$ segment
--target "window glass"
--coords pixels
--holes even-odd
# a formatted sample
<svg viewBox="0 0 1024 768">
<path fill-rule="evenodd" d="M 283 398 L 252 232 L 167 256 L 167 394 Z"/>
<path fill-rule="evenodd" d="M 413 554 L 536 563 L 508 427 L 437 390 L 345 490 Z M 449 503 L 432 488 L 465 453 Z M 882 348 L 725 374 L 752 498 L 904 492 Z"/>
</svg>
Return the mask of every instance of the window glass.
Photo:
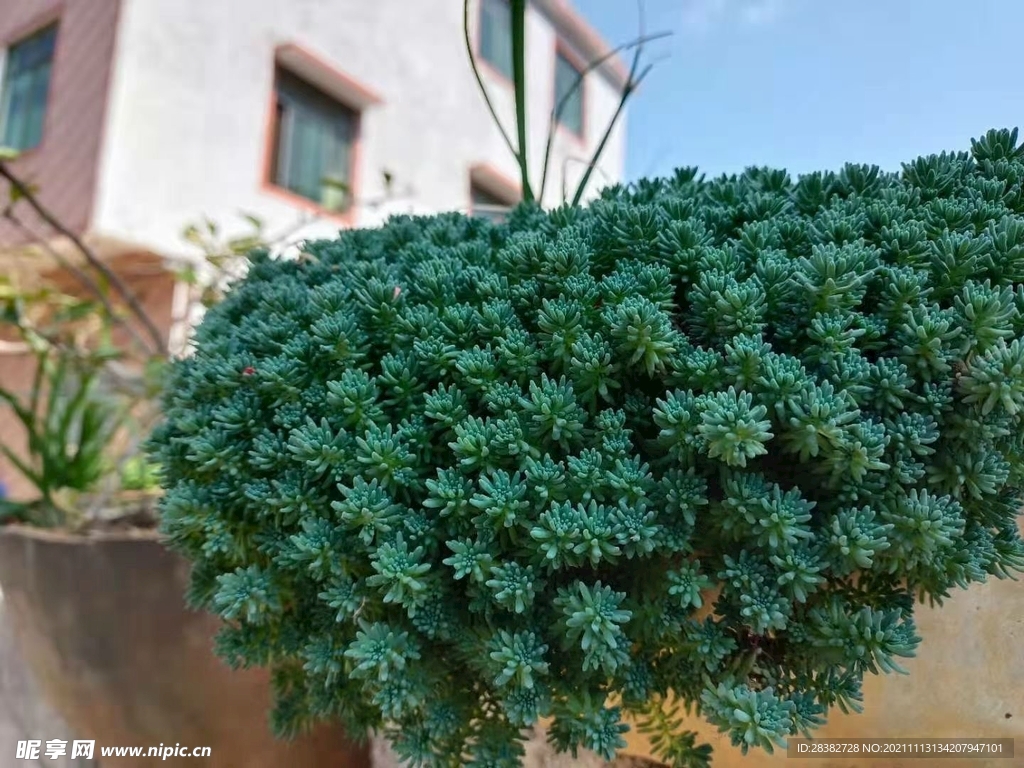
<svg viewBox="0 0 1024 768">
<path fill-rule="evenodd" d="M 513 79 L 513 61 L 511 35 L 512 12 L 509 0 L 481 0 L 480 56 L 488 63 L 509 79 Z"/>
<path fill-rule="evenodd" d="M 358 113 L 343 105 L 287 72 L 279 70 L 277 76 L 277 119 L 274 156 L 272 170 L 274 183 L 331 210 L 340 210 L 348 206 L 351 196 L 352 155 L 358 127 Z"/>
<path fill-rule="evenodd" d="M 556 56 L 555 82 L 556 108 L 561 104 L 561 111 L 559 115 L 559 123 L 577 135 L 583 136 L 583 83 L 576 84 L 581 72 L 566 56 L 559 52 Z"/>
<path fill-rule="evenodd" d="M 39 144 L 42 138 L 56 36 L 56 26 L 51 26 L 10 47 L 5 56 L 2 89 L 0 96 L 0 144 L 23 152 Z"/>
</svg>

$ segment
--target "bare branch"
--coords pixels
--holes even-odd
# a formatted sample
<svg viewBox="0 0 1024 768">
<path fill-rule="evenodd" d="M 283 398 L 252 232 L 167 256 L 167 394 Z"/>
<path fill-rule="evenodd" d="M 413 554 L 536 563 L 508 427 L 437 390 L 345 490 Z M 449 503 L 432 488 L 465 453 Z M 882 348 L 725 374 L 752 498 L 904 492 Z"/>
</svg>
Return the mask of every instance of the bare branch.
<svg viewBox="0 0 1024 768">
<path fill-rule="evenodd" d="M 637 75 L 644 49 L 646 22 L 644 0 L 637 0 L 638 10 L 638 20 L 640 35 L 640 42 L 635 48 L 631 68 L 618 105 L 615 112 L 606 127 L 603 135 L 577 188 L 573 198 L 572 205 L 578 205 L 614 129 L 624 110 L 625 105 L 629 98 L 636 90 L 652 69 L 652 65 L 648 65 Z"/>
<path fill-rule="evenodd" d="M 33 242 L 39 245 L 59 266 L 70 274 L 92 293 L 100 303 L 103 308 L 104 312 L 111 321 L 120 325 L 128 331 L 132 338 L 147 355 L 151 351 L 149 347 L 133 326 L 125 321 L 110 303 L 105 293 L 90 275 L 69 262 L 44 238 L 35 233 L 9 209 L 4 212 L 4 217 L 19 231 Z"/>
<path fill-rule="evenodd" d="M 576 155 L 569 155 L 563 160 L 562 167 L 562 204 L 568 203 L 567 177 L 570 164 L 578 164 L 589 167 L 590 159 Z M 611 184 L 612 180 L 603 169 L 595 166 L 594 170 L 602 177 L 605 182 Z"/>
<path fill-rule="evenodd" d="M 85 244 L 80 237 L 59 221 L 38 199 L 29 187 L 10 170 L 4 162 L 0 161 L 0 176 L 6 179 L 17 193 L 23 198 L 42 220 L 58 233 L 69 239 L 85 258 L 91 266 L 103 275 L 141 323 L 154 342 L 155 348 L 160 354 L 166 354 L 166 345 L 160 332 L 151 318 L 141 306 L 136 296 L 110 268 L 100 260 L 90 247 Z"/>
</svg>

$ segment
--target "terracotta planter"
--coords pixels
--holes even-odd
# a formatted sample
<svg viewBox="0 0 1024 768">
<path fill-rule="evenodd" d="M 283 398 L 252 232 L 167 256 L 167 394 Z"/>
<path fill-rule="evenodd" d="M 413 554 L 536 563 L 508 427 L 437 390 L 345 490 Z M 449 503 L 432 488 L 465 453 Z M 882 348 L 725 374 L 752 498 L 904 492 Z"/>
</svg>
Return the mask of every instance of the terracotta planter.
<svg viewBox="0 0 1024 768">
<path fill-rule="evenodd" d="M 183 601 L 189 568 L 183 559 L 163 548 L 155 534 L 139 533 L 79 537 L 14 526 L 0 529 L 0 577 L 6 610 L 20 649 L 48 701 L 81 739 L 95 739 L 98 746 L 133 746 L 180 745 L 212 747 L 211 758 L 189 760 L 190 764 L 236 768 L 326 767 L 361 768 L 370 766 L 369 749 L 353 746 L 339 729 L 325 726 L 291 742 L 273 739 L 268 727 L 270 696 L 267 673 L 262 670 L 232 670 L 212 654 L 212 639 L 219 622 L 213 616 L 188 610 Z M 132 766 L 167 765 L 156 759 L 135 759 Z M 47 733 L 22 738 L 52 738 Z"/>
</svg>

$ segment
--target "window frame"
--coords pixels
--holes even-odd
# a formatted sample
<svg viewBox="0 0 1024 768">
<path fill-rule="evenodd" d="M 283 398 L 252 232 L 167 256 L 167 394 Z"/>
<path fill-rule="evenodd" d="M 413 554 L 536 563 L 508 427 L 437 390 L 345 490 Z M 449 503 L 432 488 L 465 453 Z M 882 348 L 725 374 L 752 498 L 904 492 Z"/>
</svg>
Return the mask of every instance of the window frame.
<svg viewBox="0 0 1024 768">
<path fill-rule="evenodd" d="M 495 221 L 488 213 L 476 213 L 475 197 L 478 192 L 483 195 L 510 209 L 519 204 L 522 198 L 521 190 L 518 184 L 494 167 L 485 163 L 480 163 L 470 167 L 468 177 L 468 197 L 469 201 L 468 216 L 473 217 L 478 216 Z"/>
<path fill-rule="evenodd" d="M 11 146 L 21 156 L 38 151 L 43 145 L 47 136 L 49 119 L 52 108 L 58 46 L 60 38 L 60 8 L 51 9 L 24 26 L 20 27 L 4 41 L 0 42 L 0 146 Z M 51 49 L 49 54 L 47 79 L 38 136 L 33 144 L 23 147 L 13 147 L 4 141 L 7 125 L 10 73 L 12 50 L 39 37 L 48 34 L 52 35 Z"/>
<path fill-rule="evenodd" d="M 486 4 L 491 3 L 501 3 L 508 7 L 510 24 L 508 32 L 510 41 L 511 37 L 511 0 L 479 0 L 477 6 L 476 42 L 474 54 L 476 61 L 503 83 L 512 86 L 514 85 L 514 62 L 511 58 L 508 64 L 509 72 L 504 72 L 498 64 L 492 62 L 485 56 L 483 44 L 484 38 L 484 18 L 486 11 Z M 510 57 L 512 56 L 511 45 L 509 41 Z"/>
<path fill-rule="evenodd" d="M 589 73 L 585 74 L 586 66 L 578 55 L 559 36 L 555 45 L 552 84 L 552 115 L 558 107 L 560 99 L 558 85 L 559 59 L 563 60 L 569 64 L 578 75 L 583 75 L 578 88 L 579 98 L 580 124 L 578 132 L 560 118 L 555 120 L 556 128 L 582 144 L 586 141 L 588 123 L 587 118 Z"/>
<path fill-rule="evenodd" d="M 263 180 L 263 188 L 293 205 L 348 224 L 353 222 L 357 206 L 359 182 L 358 176 L 363 126 L 363 113 L 367 104 L 357 105 L 315 84 L 307 77 L 284 64 L 275 57 L 272 73 L 272 83 L 269 109 Z M 278 182 L 278 174 L 282 144 L 281 79 L 291 80 L 318 100 L 351 115 L 351 141 L 348 153 L 347 184 L 347 200 L 343 207 L 334 209 Z M 295 101 L 301 100 L 289 94 L 285 96 Z"/>
</svg>

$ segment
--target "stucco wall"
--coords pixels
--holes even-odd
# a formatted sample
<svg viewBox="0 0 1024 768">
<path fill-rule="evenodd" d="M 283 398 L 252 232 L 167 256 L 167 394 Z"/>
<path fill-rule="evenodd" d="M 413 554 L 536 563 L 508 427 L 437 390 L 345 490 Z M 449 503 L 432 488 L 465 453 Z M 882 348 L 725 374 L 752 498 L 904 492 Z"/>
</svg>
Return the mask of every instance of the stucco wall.
<svg viewBox="0 0 1024 768">
<path fill-rule="evenodd" d="M 516 168 L 477 91 L 463 43 L 461 2 L 453 0 L 221 0 L 125 0 L 96 212 L 95 229 L 165 254 L 182 252 L 182 225 L 204 215 L 222 224 L 236 223 L 239 210 L 261 215 L 271 233 L 290 227 L 297 220 L 296 208 L 263 188 L 275 47 L 290 43 L 301 45 L 379 96 L 383 102 L 367 109 L 363 116 L 357 197 L 374 202 L 384 196 L 383 169 L 393 173 L 396 200 L 389 206 L 358 208 L 357 225 L 372 225 L 390 211 L 465 209 L 469 204 L 469 168 L 487 162 L 515 180 Z M 553 99 L 555 32 L 546 18 L 532 6 L 528 17 L 529 154 L 538 167 Z M 587 78 L 588 148 L 560 132 L 556 143 L 547 202 L 560 197 L 562 168 L 568 156 L 586 156 L 618 103 L 615 88 L 597 75 Z M 596 180 L 618 180 L 623 172 L 624 122 L 610 143 Z M 512 85 L 485 71 L 495 103 L 514 136 Z M 339 225 L 327 221 L 302 234 L 332 235 Z M 569 171 L 580 174 L 578 162 Z"/>
<path fill-rule="evenodd" d="M 0 60 L 9 46 L 55 21 L 59 23 L 42 142 L 11 165 L 14 171 L 37 188 L 39 197 L 64 225 L 81 233 L 88 225 L 97 175 L 98 155 L 104 128 L 107 88 L 115 45 L 120 0 L 0 0 Z M 0 217 L 0 249 L 23 242 L 25 237 Z M 16 213 L 34 227 L 35 221 L 21 205 Z M 0 180 L 0 201 L 7 202 L 7 186 Z"/>
</svg>

